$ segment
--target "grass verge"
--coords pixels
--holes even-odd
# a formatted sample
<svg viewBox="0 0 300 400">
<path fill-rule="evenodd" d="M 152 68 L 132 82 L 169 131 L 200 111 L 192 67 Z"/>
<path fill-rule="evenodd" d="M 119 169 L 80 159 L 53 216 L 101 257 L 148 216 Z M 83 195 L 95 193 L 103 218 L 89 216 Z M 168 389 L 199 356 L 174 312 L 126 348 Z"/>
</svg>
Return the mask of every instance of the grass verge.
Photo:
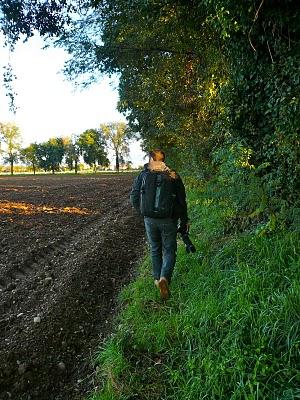
<svg viewBox="0 0 300 400">
<path fill-rule="evenodd" d="M 191 237 L 198 250 L 195 254 L 186 254 L 183 245 L 179 247 L 176 268 L 171 286 L 172 296 L 165 304 L 161 301 L 153 284 L 149 258 L 142 264 L 138 279 L 121 293 L 122 311 L 116 321 L 115 332 L 107 341 L 97 356 L 96 362 L 103 391 L 90 395 L 90 400 L 158 400 L 270 399 L 291 400 L 300 398 L 300 291 L 299 232 L 283 231 L 271 235 L 257 236 L 253 232 L 224 235 L 224 221 L 231 217 L 232 211 L 227 203 L 216 200 L 200 189 L 189 192 L 189 205 L 192 222 Z"/>
</svg>

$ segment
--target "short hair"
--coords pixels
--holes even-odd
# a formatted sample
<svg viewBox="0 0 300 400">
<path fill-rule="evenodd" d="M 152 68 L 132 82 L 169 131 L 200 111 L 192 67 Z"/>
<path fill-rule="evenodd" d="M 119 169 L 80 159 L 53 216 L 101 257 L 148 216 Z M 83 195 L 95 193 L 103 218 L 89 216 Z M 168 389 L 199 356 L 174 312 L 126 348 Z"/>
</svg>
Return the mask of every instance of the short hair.
<svg viewBox="0 0 300 400">
<path fill-rule="evenodd" d="M 165 159 L 165 152 L 160 149 L 156 149 L 150 152 L 150 157 L 155 161 L 164 161 Z"/>
</svg>

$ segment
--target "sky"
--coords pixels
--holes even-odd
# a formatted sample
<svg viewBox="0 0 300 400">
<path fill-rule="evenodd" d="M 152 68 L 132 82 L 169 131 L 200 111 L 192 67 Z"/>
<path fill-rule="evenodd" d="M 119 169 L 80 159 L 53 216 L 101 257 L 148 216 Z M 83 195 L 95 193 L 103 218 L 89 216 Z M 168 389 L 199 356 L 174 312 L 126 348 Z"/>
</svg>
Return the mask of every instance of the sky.
<svg viewBox="0 0 300 400">
<path fill-rule="evenodd" d="M 0 87 L 0 122 L 14 122 L 20 129 L 22 136 L 23 147 L 33 142 L 42 142 L 47 140 L 51 137 L 69 136 L 80 133 L 89 128 L 98 128 L 101 123 L 126 121 L 125 117 L 116 110 L 118 98 L 117 85 L 117 78 L 111 79 L 105 77 L 99 82 L 83 90 L 75 89 L 75 85 L 71 82 L 67 81 L 61 71 L 68 56 L 63 49 L 53 48 L 43 49 L 44 43 L 40 36 L 35 36 L 25 43 L 19 41 L 14 52 L 10 54 L 8 50 L 3 47 L 0 36 L 0 64 L 1 68 Z M 15 115 L 9 111 L 9 100 L 3 87 L 2 72 L 3 67 L 9 60 L 12 64 L 14 73 L 17 77 L 14 83 L 14 89 L 17 94 L 16 101 L 17 111 Z M 134 166 L 142 165 L 144 161 L 144 154 L 141 150 L 139 143 L 135 142 L 130 147 L 130 158 Z"/>
</svg>

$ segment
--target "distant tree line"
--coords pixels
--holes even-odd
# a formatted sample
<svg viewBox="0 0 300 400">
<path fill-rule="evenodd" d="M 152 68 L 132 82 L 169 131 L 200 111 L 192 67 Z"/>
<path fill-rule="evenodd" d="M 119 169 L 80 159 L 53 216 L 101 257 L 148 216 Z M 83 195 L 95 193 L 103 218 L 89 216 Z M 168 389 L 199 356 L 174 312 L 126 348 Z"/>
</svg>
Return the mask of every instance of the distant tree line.
<svg viewBox="0 0 300 400">
<path fill-rule="evenodd" d="M 132 135 L 126 124 L 122 122 L 113 122 L 115 123 L 101 124 L 99 129 L 90 129 L 86 130 L 77 136 L 67 137 L 53 137 L 46 141 L 41 143 L 32 143 L 26 147 L 22 147 L 21 142 L 21 133 L 19 128 L 13 123 L 0 123 L 0 153 L 2 154 L 4 163 L 9 164 L 11 174 L 13 174 L 15 165 L 18 161 L 30 167 L 35 175 L 37 169 L 54 172 L 61 170 L 63 161 L 70 170 L 74 170 L 76 174 L 79 168 L 80 158 L 95 171 L 99 168 L 104 168 L 109 166 L 110 162 L 108 158 L 108 150 L 111 149 L 115 157 L 115 168 L 118 172 L 121 165 L 128 161 L 129 151 L 129 142 L 132 137 Z"/>
</svg>

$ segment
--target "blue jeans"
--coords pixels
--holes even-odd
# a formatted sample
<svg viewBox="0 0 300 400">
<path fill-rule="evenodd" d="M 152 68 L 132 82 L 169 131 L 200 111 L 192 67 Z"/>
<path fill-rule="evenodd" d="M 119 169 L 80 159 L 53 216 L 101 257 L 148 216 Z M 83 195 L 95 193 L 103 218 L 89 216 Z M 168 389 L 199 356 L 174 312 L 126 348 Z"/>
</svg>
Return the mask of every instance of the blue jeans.
<svg viewBox="0 0 300 400">
<path fill-rule="evenodd" d="M 170 283 L 176 260 L 177 240 L 177 220 L 170 218 L 157 219 L 155 218 L 144 217 L 145 228 L 150 246 L 153 271 L 153 277 L 158 280 L 162 277 L 166 277 L 169 283 Z"/>
</svg>

